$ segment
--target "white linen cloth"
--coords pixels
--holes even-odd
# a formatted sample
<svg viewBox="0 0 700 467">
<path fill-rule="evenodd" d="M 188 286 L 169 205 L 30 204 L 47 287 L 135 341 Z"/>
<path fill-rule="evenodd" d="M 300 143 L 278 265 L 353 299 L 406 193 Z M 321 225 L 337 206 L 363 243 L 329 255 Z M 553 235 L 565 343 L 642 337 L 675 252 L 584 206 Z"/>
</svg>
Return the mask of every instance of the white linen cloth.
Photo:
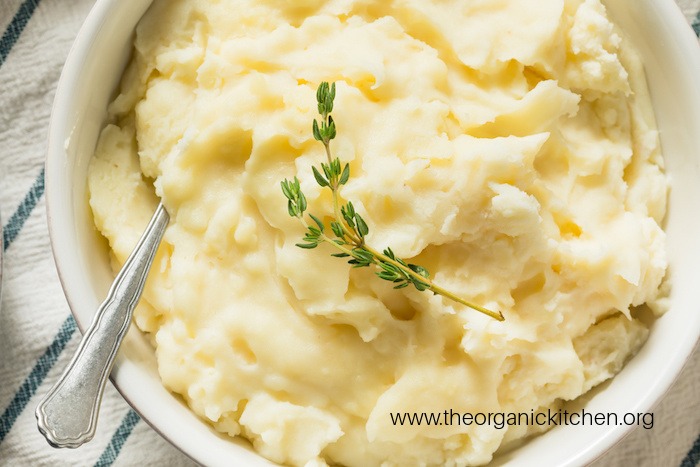
<svg viewBox="0 0 700 467">
<path fill-rule="evenodd" d="M 49 245 L 43 190 L 43 168 L 48 121 L 56 84 L 71 45 L 94 0 L 0 0 L 0 130 L 0 210 L 5 238 L 4 279 L 0 320 L 0 466 L 78 466 L 143 465 L 188 466 L 195 464 L 166 442 L 134 413 L 111 385 L 107 386 L 95 440 L 77 450 L 57 450 L 50 447 L 37 430 L 34 413 L 37 403 L 59 376 L 77 346 L 80 336 L 70 315 L 55 269 Z M 639 467 L 673 466 L 694 467 L 700 463 L 700 352 L 696 352 L 671 390 L 654 411 L 654 429 L 638 428 L 595 463 L 596 467 L 635 465 Z M 700 0 L 677 0 L 690 23 L 700 32 Z"/>
</svg>

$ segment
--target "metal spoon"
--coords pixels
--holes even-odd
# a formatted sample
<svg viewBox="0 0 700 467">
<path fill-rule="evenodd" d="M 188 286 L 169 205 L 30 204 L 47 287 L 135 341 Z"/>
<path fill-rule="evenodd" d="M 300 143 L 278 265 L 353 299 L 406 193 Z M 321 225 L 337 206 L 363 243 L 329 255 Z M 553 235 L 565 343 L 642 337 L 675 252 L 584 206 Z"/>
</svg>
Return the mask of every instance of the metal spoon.
<svg viewBox="0 0 700 467">
<path fill-rule="evenodd" d="M 131 322 L 133 311 L 141 296 L 145 282 L 156 252 L 169 221 L 169 215 L 160 203 L 144 233 L 113 283 L 106 299 L 98 309 L 75 354 L 63 374 L 38 406 L 35 413 L 39 430 L 53 447 L 77 448 L 94 437 L 100 404 L 106 381 L 111 371 L 114 360 Z"/>
</svg>

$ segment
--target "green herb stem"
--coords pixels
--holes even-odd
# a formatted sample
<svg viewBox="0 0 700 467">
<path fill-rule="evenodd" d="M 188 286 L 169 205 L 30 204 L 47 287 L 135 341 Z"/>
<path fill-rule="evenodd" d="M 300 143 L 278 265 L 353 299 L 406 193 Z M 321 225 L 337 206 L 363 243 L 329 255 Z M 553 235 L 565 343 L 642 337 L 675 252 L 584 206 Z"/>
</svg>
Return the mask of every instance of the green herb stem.
<svg viewBox="0 0 700 467">
<path fill-rule="evenodd" d="M 401 268 L 402 270 L 416 279 L 422 281 L 427 285 L 429 290 L 433 291 L 435 294 L 439 294 L 489 316 L 499 321 L 505 321 L 502 313 L 492 311 L 486 308 L 470 302 L 441 287 L 437 285 L 428 277 L 422 276 L 393 259 L 365 245 L 364 248 L 382 261 L 392 264 L 397 267 Z"/>
</svg>

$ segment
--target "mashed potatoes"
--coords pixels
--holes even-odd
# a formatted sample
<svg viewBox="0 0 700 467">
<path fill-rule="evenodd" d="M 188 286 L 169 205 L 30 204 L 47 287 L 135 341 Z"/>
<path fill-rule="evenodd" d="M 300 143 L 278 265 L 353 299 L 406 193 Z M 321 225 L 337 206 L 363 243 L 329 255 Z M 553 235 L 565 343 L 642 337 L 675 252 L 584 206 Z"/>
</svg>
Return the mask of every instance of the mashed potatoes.
<svg viewBox="0 0 700 467">
<path fill-rule="evenodd" d="M 662 221 L 667 187 L 642 70 L 598 0 L 443 0 L 297 0 L 157 0 L 138 26 L 134 56 L 110 112 L 111 123 L 104 129 L 89 174 L 90 201 L 97 227 L 109 241 L 116 269 L 130 252 L 161 198 L 172 218 L 134 320 L 153 337 L 163 383 L 220 432 L 247 437 L 261 454 L 277 462 L 298 465 L 468 465 L 488 463 L 495 452 L 546 428 L 537 426 L 393 425 L 390 414 L 400 412 L 518 413 L 555 409 L 614 375 L 645 340 L 647 329 L 636 316 L 643 303 L 660 314 L 659 288 L 667 268 Z M 313 139 L 310 122 L 316 117 L 315 90 L 320 81 L 337 82 L 335 155 L 351 165 L 352 176 L 343 191 L 370 225 L 369 243 L 429 268 L 435 282 L 475 302 L 504 313 L 502 323 L 432 293 L 394 288 L 367 269 L 352 270 L 325 245 L 310 251 L 296 248 L 304 228 L 288 215 L 279 181 L 298 175 L 313 214 L 332 215 L 328 192 L 316 185 L 310 168 L 324 160 L 323 146 Z"/>
</svg>

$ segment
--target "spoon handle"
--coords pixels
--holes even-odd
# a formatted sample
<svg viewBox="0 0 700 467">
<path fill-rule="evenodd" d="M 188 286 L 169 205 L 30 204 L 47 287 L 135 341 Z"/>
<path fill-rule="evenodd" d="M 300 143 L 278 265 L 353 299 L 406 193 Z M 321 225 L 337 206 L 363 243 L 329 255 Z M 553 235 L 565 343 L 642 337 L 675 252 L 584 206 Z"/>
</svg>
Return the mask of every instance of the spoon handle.
<svg viewBox="0 0 700 467">
<path fill-rule="evenodd" d="M 95 433 L 100 403 L 106 382 L 121 343 L 129 328 L 134 309 L 140 298 L 145 282 L 156 252 L 169 221 L 169 216 L 162 204 L 159 204 L 146 230 L 116 278 L 105 301 L 101 304 L 70 363 L 62 375 L 38 406 L 35 413 L 39 430 L 53 447 L 76 448 L 91 440 Z"/>
</svg>

